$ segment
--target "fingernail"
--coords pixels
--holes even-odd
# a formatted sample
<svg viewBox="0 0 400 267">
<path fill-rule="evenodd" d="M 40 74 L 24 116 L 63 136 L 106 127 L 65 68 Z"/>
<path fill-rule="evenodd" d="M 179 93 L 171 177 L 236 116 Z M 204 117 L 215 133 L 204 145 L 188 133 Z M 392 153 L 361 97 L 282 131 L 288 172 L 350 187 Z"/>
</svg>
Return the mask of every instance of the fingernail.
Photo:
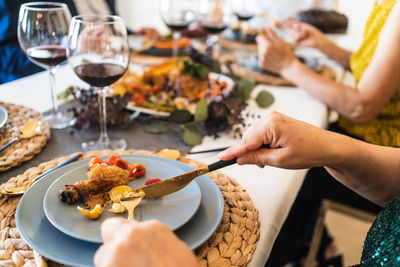
<svg viewBox="0 0 400 267">
<path fill-rule="evenodd" d="M 224 151 L 220 152 L 217 156 L 218 158 L 222 158 L 222 157 L 226 156 L 226 152 Z"/>
</svg>

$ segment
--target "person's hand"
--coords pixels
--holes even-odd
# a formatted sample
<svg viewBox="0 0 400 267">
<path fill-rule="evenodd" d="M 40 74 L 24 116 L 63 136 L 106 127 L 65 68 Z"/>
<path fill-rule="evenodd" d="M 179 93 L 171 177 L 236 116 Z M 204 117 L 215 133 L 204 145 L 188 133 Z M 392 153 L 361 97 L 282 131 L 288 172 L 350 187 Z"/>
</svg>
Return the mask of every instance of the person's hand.
<svg viewBox="0 0 400 267">
<path fill-rule="evenodd" d="M 144 222 L 130 221 L 120 218 L 113 218 L 107 220 L 102 224 L 101 231 L 104 243 L 97 251 L 94 258 L 94 263 L 96 267 L 130 267 L 134 266 L 143 267 L 156 267 L 160 266 L 167 267 L 186 266 L 190 267 L 199 265 L 196 258 L 190 249 L 180 240 L 175 235 L 167 226 L 157 221 L 146 221 Z"/>
<path fill-rule="evenodd" d="M 106 28 L 102 25 L 93 25 L 93 26 L 85 28 L 80 35 L 81 41 L 79 42 L 80 46 L 78 49 L 79 49 L 80 53 L 87 53 L 100 54 L 105 53 L 111 42 L 107 37 L 105 33 Z"/>
<path fill-rule="evenodd" d="M 268 27 L 263 34 L 259 34 L 257 37 L 258 51 L 259 64 L 260 68 L 277 73 L 282 73 L 284 69 L 288 67 L 297 60 L 293 53 L 291 49 L 284 41 L 280 39 L 272 29 Z"/>
<path fill-rule="evenodd" d="M 300 46 L 311 47 L 315 48 L 322 51 L 324 47 L 328 40 L 328 39 L 320 30 L 313 26 L 309 24 L 298 21 L 296 20 L 290 19 L 285 22 L 285 24 L 293 34 L 295 36 L 296 44 Z"/>
<path fill-rule="evenodd" d="M 331 138 L 332 133 L 323 130 L 308 124 L 285 116 L 276 112 L 271 112 L 251 127 L 243 136 L 241 143 L 229 148 L 218 155 L 221 160 L 229 160 L 236 157 L 239 165 L 248 164 L 254 164 L 262 167 L 266 165 L 289 169 L 303 169 L 317 166 L 321 166 L 328 162 L 332 146 L 335 145 Z M 269 145 L 269 148 L 259 148 L 263 145 Z"/>
</svg>

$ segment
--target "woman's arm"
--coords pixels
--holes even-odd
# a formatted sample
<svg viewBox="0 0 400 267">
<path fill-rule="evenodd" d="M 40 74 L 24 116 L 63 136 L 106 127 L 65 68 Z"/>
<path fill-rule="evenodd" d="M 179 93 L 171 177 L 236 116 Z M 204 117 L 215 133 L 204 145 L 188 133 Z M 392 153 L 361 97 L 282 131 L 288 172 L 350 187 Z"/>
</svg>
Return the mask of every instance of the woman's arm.
<svg viewBox="0 0 400 267">
<path fill-rule="evenodd" d="M 397 2 L 392 11 L 381 33 L 377 47 L 373 58 L 356 87 L 354 88 L 334 82 L 315 73 L 297 60 L 293 55 L 289 48 L 281 41 L 271 29 L 267 30 L 265 36 L 258 36 L 260 65 L 269 70 L 277 72 L 297 86 L 303 88 L 320 101 L 339 112 L 343 116 L 357 123 L 365 123 L 376 117 L 400 86 L 400 50 L 398 47 L 400 40 L 400 2 Z"/>
<path fill-rule="evenodd" d="M 290 118 L 276 112 L 272 112 L 249 129 L 244 135 L 241 143 L 226 150 L 219 155 L 219 159 L 226 160 L 238 157 L 238 164 L 255 164 L 261 167 L 267 165 L 289 169 L 301 169 L 322 166 L 326 166 L 327 170 L 340 182 L 366 198 L 380 205 L 384 206 L 400 195 L 400 149 L 372 145 L 335 133 L 323 130 L 308 124 Z M 270 145 L 268 149 L 259 149 L 264 144 Z"/>
<path fill-rule="evenodd" d="M 347 69 L 350 67 L 350 59 L 352 52 L 342 48 L 330 39 L 323 34 L 320 30 L 309 24 L 294 20 L 291 19 L 285 22 L 285 24 L 293 33 L 296 39 L 296 44 L 300 46 L 311 47 L 321 51 L 329 57 L 337 62 Z"/>
</svg>

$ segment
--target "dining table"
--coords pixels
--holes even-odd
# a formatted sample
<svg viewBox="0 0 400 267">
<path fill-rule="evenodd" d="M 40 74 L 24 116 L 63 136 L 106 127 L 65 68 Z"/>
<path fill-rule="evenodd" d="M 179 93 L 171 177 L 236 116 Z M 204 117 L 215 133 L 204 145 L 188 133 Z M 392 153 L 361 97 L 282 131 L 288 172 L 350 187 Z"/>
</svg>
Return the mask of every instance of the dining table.
<svg viewBox="0 0 400 267">
<path fill-rule="evenodd" d="M 254 256 L 248 266 L 253 267 L 264 266 L 268 258 L 276 238 L 298 193 L 306 174 L 308 170 L 284 170 L 268 166 L 262 169 L 255 166 L 246 165 L 246 166 L 233 165 L 222 169 L 221 172 L 235 179 L 248 193 L 259 212 L 260 228 L 260 236 Z M 274 110 L 321 128 L 327 128 L 329 109 L 300 88 L 290 87 L 277 87 L 259 84 L 255 90 L 266 90 L 274 96 L 275 100 L 273 105 L 262 111 L 266 114 Z M 48 112 L 52 105 L 48 83 L 48 75 L 45 71 L 4 84 L 0 85 L 0 101 L 17 104 L 32 108 L 43 113 Z M 61 130 L 51 130 L 51 137 L 41 153 L 31 160 L 13 169 L 0 173 L 0 182 L 5 182 L 9 179 L 42 162 L 64 155 L 82 150 L 80 144 L 84 141 L 97 138 L 98 131 L 80 130 L 68 128 Z M 125 138 L 128 144 L 128 149 L 142 149 L 155 151 L 166 147 L 176 149 L 185 152 L 190 152 L 192 148 L 181 141 L 180 137 L 173 131 L 160 135 L 153 135 L 146 133 L 140 123 L 135 120 L 121 128 L 112 128 L 108 130 L 111 137 L 117 136 Z M 57 91 L 61 92 L 70 85 L 88 86 L 81 82 L 68 65 L 64 65 L 58 68 L 56 75 Z M 208 152 L 196 154 L 188 154 L 189 158 L 209 164 L 217 160 L 217 152 Z M 203 140 L 207 143 L 219 142 L 218 138 L 207 138 Z M 60 108 L 68 110 L 68 103 L 63 103 Z"/>
</svg>

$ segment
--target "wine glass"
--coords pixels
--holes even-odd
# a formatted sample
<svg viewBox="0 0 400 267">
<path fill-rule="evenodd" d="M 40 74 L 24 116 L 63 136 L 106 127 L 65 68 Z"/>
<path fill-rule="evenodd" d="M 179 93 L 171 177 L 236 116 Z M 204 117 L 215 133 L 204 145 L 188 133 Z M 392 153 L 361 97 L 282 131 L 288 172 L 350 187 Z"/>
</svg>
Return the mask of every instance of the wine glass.
<svg viewBox="0 0 400 267">
<path fill-rule="evenodd" d="M 204 30 L 208 32 L 211 36 L 207 41 L 207 46 L 214 46 L 214 51 L 216 58 L 219 54 L 219 34 L 225 30 L 228 26 L 231 21 L 232 15 L 231 11 L 227 5 L 225 0 L 201 0 L 200 4 L 199 13 L 199 20 Z"/>
<path fill-rule="evenodd" d="M 67 4 L 46 2 L 32 2 L 23 4 L 20 8 L 18 24 L 18 39 L 21 48 L 30 60 L 37 65 L 48 70 L 50 78 L 50 86 L 53 108 L 51 114 L 45 117 L 49 122 L 52 128 L 57 129 L 65 128 L 74 124 L 76 120 L 71 114 L 64 114 L 60 112 L 58 108 L 57 97 L 55 91 L 55 79 L 56 67 L 66 60 L 66 50 L 69 25 L 71 17 Z"/>
<path fill-rule="evenodd" d="M 98 96 L 100 120 L 100 136 L 99 140 L 82 143 L 82 149 L 86 151 L 92 150 L 115 149 L 125 149 L 127 145 L 125 139 L 109 139 L 107 132 L 106 105 L 106 94 L 108 86 L 120 79 L 127 69 L 129 62 L 129 50 L 126 27 L 122 19 L 118 16 L 106 15 L 82 15 L 73 17 L 71 22 L 68 40 L 68 45 L 67 54 L 69 63 L 75 73 L 80 79 L 94 87 L 96 89 Z"/>
<path fill-rule="evenodd" d="M 172 31 L 173 43 L 172 56 L 177 58 L 178 54 L 178 41 L 181 36 L 180 32 L 184 30 L 188 27 L 190 23 L 194 21 L 195 17 L 195 13 L 192 7 L 195 5 L 195 1 L 181 0 L 160 0 L 160 9 L 161 17 L 164 22 L 168 28 Z"/>
</svg>

